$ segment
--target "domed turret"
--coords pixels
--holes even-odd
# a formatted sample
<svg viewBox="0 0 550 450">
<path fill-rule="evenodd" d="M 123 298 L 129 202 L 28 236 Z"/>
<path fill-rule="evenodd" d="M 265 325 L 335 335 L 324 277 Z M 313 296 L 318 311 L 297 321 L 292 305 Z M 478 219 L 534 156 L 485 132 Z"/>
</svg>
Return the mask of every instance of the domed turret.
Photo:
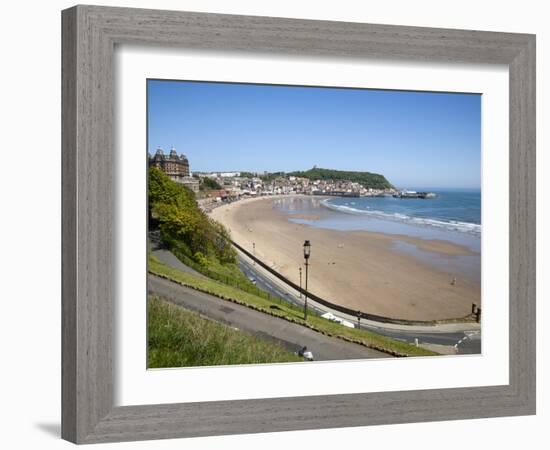
<svg viewBox="0 0 550 450">
<path fill-rule="evenodd" d="M 168 155 L 167 156 L 159 145 L 155 154 L 150 160 L 150 165 L 160 169 L 174 181 L 181 182 L 190 175 L 189 167 L 189 163 L 185 155 L 178 155 L 176 149 L 172 146 Z"/>
</svg>

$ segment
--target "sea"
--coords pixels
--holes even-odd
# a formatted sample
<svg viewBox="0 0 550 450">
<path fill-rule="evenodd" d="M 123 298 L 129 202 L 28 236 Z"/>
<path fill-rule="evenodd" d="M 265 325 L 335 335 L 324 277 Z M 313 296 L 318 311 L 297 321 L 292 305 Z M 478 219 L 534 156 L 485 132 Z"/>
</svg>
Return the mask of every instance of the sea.
<svg viewBox="0 0 550 450">
<path fill-rule="evenodd" d="M 397 250 L 413 255 L 418 259 L 453 271 L 457 269 L 474 279 L 479 280 L 482 227 L 481 220 L 481 190 L 457 189 L 435 189 L 418 188 L 410 190 L 434 192 L 438 195 L 434 199 L 423 199 L 384 197 L 361 197 L 357 198 L 301 196 L 280 198 L 274 201 L 278 209 L 288 214 L 288 220 L 314 227 L 344 231 L 362 230 L 425 239 L 434 239 L 448 241 L 467 248 L 478 255 L 469 256 L 445 257 L 421 250 L 409 243 L 396 238 L 393 245 Z"/>
</svg>

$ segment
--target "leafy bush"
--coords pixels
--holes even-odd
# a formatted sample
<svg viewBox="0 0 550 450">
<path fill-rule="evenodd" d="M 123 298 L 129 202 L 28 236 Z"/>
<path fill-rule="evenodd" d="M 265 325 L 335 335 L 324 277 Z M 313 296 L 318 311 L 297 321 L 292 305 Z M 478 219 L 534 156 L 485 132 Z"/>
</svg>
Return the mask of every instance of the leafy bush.
<svg viewBox="0 0 550 450">
<path fill-rule="evenodd" d="M 185 187 L 173 181 L 158 168 L 152 167 L 149 170 L 148 196 L 151 219 L 157 222 L 163 239 L 167 243 L 177 241 L 180 249 L 193 259 L 198 252 L 202 256 L 201 263 L 205 263 L 205 259 L 213 258 L 223 263 L 234 263 L 236 259 L 236 252 L 232 249 L 229 239 L 229 234 L 223 226 L 211 219 L 199 208 L 193 192 Z"/>
<path fill-rule="evenodd" d="M 211 178 L 207 177 L 203 177 L 200 181 L 200 187 L 199 185 L 200 190 L 217 190 L 222 189 L 222 186 L 215 180 Z"/>
<path fill-rule="evenodd" d="M 208 261 L 206 257 L 200 252 L 196 252 L 194 255 L 194 260 L 200 265 L 204 267 L 205 267 L 208 265 Z"/>
</svg>

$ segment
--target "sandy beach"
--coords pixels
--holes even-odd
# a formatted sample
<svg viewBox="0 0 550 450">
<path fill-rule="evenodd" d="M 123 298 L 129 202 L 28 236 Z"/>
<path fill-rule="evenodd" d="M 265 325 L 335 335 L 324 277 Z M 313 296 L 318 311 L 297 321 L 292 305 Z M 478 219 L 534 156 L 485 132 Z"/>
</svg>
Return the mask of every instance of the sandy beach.
<svg viewBox="0 0 550 450">
<path fill-rule="evenodd" d="M 402 319 L 427 320 L 457 318 L 465 316 L 471 312 L 472 303 L 480 304 L 481 290 L 480 283 L 451 270 L 421 261 L 412 255 L 395 248 L 396 241 L 404 242 L 440 258 L 475 254 L 469 249 L 447 241 L 422 239 L 363 231 L 345 231 L 331 230 L 290 222 L 289 216 L 274 206 L 274 198 L 264 197 L 244 200 L 216 208 L 210 213 L 211 217 L 225 225 L 236 242 L 251 251 L 254 243 L 256 256 L 295 282 L 299 283 L 299 268 L 303 263 L 302 243 L 308 238 L 312 246 L 309 273 L 309 289 L 315 294 L 332 302 L 369 313 Z M 452 284 L 453 277 L 457 282 Z"/>
</svg>

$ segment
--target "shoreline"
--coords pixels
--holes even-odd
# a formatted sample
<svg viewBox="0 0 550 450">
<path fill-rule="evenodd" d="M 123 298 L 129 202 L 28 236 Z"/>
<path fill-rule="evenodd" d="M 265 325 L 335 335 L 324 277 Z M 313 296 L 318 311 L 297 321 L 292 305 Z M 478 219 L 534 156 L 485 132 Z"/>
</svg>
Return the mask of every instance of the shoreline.
<svg viewBox="0 0 550 450">
<path fill-rule="evenodd" d="M 480 283 L 471 280 L 461 274 L 451 273 L 444 268 L 438 269 L 406 251 L 397 249 L 395 243 L 400 242 L 427 253 L 451 260 L 461 256 L 479 256 L 469 249 L 447 241 L 426 239 L 367 231 L 343 231 L 320 228 L 290 221 L 293 215 L 279 211 L 273 203 L 284 196 L 245 199 L 212 209 L 209 215 L 224 225 L 237 243 L 250 250 L 255 249 L 256 256 L 298 284 L 299 280 L 298 268 L 303 265 L 302 244 L 305 239 L 312 241 L 312 255 L 310 260 L 309 289 L 315 294 L 332 302 L 373 314 L 411 320 L 438 320 L 464 317 L 471 312 L 472 302 L 480 305 L 481 291 Z M 286 197 L 300 198 L 309 196 L 291 195 Z M 453 277 L 457 283 L 452 284 Z"/>
<path fill-rule="evenodd" d="M 439 252 L 454 256 L 479 256 L 479 253 L 469 248 L 465 245 L 460 244 L 446 240 L 435 238 L 423 238 L 397 233 L 385 233 L 376 231 L 362 230 L 356 230 L 344 231 L 326 228 L 317 228 L 305 223 L 296 222 L 295 224 L 318 229 L 347 233 L 367 233 L 371 235 L 387 239 L 409 243 L 414 245 L 421 250 Z M 311 200 L 312 196 L 301 194 L 284 194 L 284 195 L 256 197 L 241 199 L 228 204 L 223 204 L 206 212 L 208 215 L 216 220 L 220 220 L 213 213 L 216 209 L 245 205 L 261 201 L 273 201 L 291 198 L 297 199 L 302 198 Z M 278 212 L 288 219 L 298 219 L 308 221 L 315 221 L 320 219 L 320 216 L 316 214 L 300 213 L 290 213 Z M 321 200 L 330 199 L 336 197 L 322 196 L 315 196 L 315 198 Z M 292 224 L 295 222 L 288 222 Z"/>
</svg>

